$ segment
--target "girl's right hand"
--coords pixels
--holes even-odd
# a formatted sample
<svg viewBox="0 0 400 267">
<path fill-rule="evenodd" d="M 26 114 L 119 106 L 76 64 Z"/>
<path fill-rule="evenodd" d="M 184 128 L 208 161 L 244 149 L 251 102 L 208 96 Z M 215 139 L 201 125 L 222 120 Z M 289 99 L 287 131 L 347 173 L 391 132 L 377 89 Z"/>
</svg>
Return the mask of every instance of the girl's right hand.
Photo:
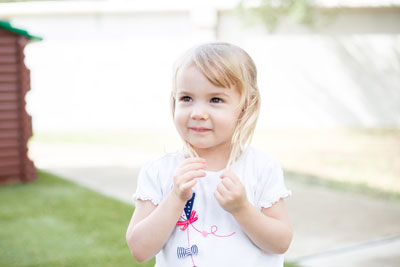
<svg viewBox="0 0 400 267">
<path fill-rule="evenodd" d="M 186 202 L 191 198 L 193 193 L 192 189 L 197 182 L 198 181 L 194 178 L 198 178 L 206 176 L 205 172 L 200 169 L 206 168 L 206 163 L 205 159 L 201 158 L 188 158 L 183 161 L 176 169 L 173 178 L 174 182 L 174 186 L 173 190 L 180 199 Z"/>
</svg>

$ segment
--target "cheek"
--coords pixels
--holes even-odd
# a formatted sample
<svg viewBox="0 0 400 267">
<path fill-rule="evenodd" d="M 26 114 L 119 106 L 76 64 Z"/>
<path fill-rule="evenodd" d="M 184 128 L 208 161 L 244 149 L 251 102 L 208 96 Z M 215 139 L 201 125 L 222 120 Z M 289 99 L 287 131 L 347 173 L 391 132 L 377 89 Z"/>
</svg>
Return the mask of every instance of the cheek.
<svg viewBox="0 0 400 267">
<path fill-rule="evenodd" d="M 229 122 L 229 126 L 227 125 L 233 134 L 233 132 L 237 124 L 237 121 L 238 117 L 233 115 L 233 113 L 231 119 Z"/>
<path fill-rule="evenodd" d="M 219 126 L 220 124 L 220 129 L 222 129 L 224 130 L 222 134 L 227 137 L 231 137 L 233 134 L 236 127 L 237 123 L 238 116 L 235 116 L 237 115 L 232 113 L 228 115 L 230 116 L 226 116 L 219 120 L 220 121 Z"/>
<path fill-rule="evenodd" d="M 186 118 L 184 110 L 180 109 L 181 108 L 176 108 L 174 114 L 174 122 L 176 126 L 180 128 L 186 124 Z"/>
<path fill-rule="evenodd" d="M 235 112 L 231 111 L 228 112 L 224 111 L 226 112 L 221 112 L 217 114 L 215 114 L 218 118 L 219 125 L 226 129 L 231 129 L 235 127 L 238 119 L 238 115 Z"/>
</svg>

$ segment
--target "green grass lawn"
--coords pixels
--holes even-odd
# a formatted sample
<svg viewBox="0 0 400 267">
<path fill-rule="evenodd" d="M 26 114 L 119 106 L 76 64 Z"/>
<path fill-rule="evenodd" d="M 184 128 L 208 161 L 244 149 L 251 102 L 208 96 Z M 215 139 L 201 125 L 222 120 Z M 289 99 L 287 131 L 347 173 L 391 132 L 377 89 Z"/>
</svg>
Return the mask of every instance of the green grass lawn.
<svg viewBox="0 0 400 267">
<path fill-rule="evenodd" d="M 125 232 L 133 211 L 133 207 L 101 195 L 92 191 L 69 182 L 47 173 L 39 171 L 39 180 L 33 183 L 4 186 L 0 187 L 0 266 L 26 267 L 31 266 L 148 266 L 154 266 L 154 260 L 143 264 L 136 263 L 130 253 L 125 240 Z"/>
<path fill-rule="evenodd" d="M 154 259 L 145 263 L 137 263 L 131 255 L 125 241 L 125 233 L 134 207 L 104 196 L 43 171 L 39 171 L 39 180 L 31 183 L 4 186 L 0 186 L 0 266 L 8 267 L 59 266 L 78 266 L 91 267 L 110 266 L 114 267 L 127 266 L 154 266 Z M 297 267 L 295 263 L 285 263 L 285 267 Z"/>
</svg>

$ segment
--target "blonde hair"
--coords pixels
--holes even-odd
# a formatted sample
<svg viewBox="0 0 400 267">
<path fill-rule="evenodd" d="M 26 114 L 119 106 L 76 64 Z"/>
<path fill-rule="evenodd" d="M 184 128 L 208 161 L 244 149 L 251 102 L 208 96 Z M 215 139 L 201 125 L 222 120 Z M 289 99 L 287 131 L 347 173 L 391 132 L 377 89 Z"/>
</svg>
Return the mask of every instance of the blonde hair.
<svg viewBox="0 0 400 267">
<path fill-rule="evenodd" d="M 227 169 L 231 168 L 240 155 L 245 152 L 250 144 L 256 125 L 259 114 L 260 106 L 260 97 L 257 82 L 257 72 L 256 67 L 252 59 L 242 48 L 228 43 L 217 42 L 207 43 L 196 46 L 187 51 L 175 64 L 173 71 L 173 83 L 170 101 L 171 105 L 172 117 L 174 118 L 177 87 L 176 82 L 178 71 L 192 65 L 198 67 L 205 76 L 213 85 L 224 88 L 236 88 L 240 94 L 240 105 L 242 109 L 232 136 L 230 156 L 227 165 Z M 194 157 L 199 157 L 191 144 L 183 140 L 185 156 Z"/>
</svg>

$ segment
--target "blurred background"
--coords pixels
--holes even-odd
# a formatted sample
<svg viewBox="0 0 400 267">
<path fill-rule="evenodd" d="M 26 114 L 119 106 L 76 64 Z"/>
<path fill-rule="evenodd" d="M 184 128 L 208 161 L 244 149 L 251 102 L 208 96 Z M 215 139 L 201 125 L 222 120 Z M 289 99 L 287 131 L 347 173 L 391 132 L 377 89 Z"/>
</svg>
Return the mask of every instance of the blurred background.
<svg viewBox="0 0 400 267">
<path fill-rule="evenodd" d="M 326 1 L 282 1 L 282 9 L 268 8 L 268 0 L 258 9 L 254 9 L 254 2 L 221 1 L 69 1 L 6 3 L 1 5 L 0 18 L 42 37 L 43 41 L 31 43 L 25 48 L 26 64 L 31 71 L 31 90 L 27 96 L 27 110 L 32 116 L 34 136 L 33 141 L 43 141 L 52 138 L 84 138 L 73 133 L 87 132 L 103 137 L 103 133 L 142 133 L 160 133 L 164 139 L 149 141 L 151 146 L 157 143 L 157 149 L 171 150 L 169 136 L 176 137 L 169 109 L 172 66 L 176 58 L 189 47 L 201 42 L 220 40 L 234 43 L 244 48 L 257 63 L 262 101 L 262 108 L 258 124 L 256 142 L 272 142 L 264 144 L 282 159 L 285 167 L 309 173 L 322 172 L 323 176 L 375 185 L 386 190 L 400 190 L 400 164 L 394 160 L 399 156 L 398 130 L 400 123 L 400 76 L 399 3 L 395 1 Z M 365 170 L 358 178 L 345 166 L 338 171 L 337 164 L 350 165 Z M 299 154 L 305 149 L 314 151 L 301 156 L 309 163 L 298 162 Z M 274 140 L 262 137 L 275 133 Z M 126 142 L 132 141 L 131 134 L 126 134 Z M 90 134 L 87 141 L 93 140 Z"/>
<path fill-rule="evenodd" d="M 261 112 L 252 144 L 276 157 L 285 171 L 287 182 L 294 195 L 288 202 L 294 225 L 300 229 L 287 256 L 294 262 L 303 260 L 303 266 L 332 266 L 327 263 L 313 263 L 307 256 L 367 242 L 395 237 L 390 249 L 399 251 L 400 183 L 400 0 L 341 0 L 209 1 L 109 1 L 0 1 L 0 19 L 44 39 L 29 43 L 25 49 L 25 63 L 30 70 L 31 88 L 26 97 L 26 109 L 32 117 L 33 136 L 28 143 L 28 152 L 36 167 L 64 177 L 128 203 L 136 187 L 136 176 L 141 166 L 155 156 L 181 148 L 181 144 L 172 122 L 169 106 L 173 63 L 181 53 L 196 44 L 211 41 L 227 41 L 244 48 L 254 60 L 258 69 L 258 79 L 262 100 Z M 381 215 L 380 219 L 393 224 L 386 226 L 376 223 L 366 230 L 367 235 L 352 235 L 365 221 L 358 223 L 343 229 L 335 237 L 317 239 L 314 229 L 300 226 L 307 220 L 301 208 L 321 199 L 308 199 L 308 192 L 320 193 L 325 190 L 334 190 L 340 200 L 356 197 L 368 201 L 353 208 L 367 212 L 370 201 L 392 209 Z M 336 219 L 354 215 L 352 210 L 338 211 L 334 220 L 325 219 L 327 231 L 338 225 Z M 329 208 L 322 206 L 308 212 L 317 219 L 333 214 Z M 374 266 L 395 266 L 400 263 L 399 252 L 384 256 L 394 264 Z M 357 215 L 368 221 L 378 214 Z M 364 264 L 353 263 L 347 266 L 369 266 Z"/>
</svg>

